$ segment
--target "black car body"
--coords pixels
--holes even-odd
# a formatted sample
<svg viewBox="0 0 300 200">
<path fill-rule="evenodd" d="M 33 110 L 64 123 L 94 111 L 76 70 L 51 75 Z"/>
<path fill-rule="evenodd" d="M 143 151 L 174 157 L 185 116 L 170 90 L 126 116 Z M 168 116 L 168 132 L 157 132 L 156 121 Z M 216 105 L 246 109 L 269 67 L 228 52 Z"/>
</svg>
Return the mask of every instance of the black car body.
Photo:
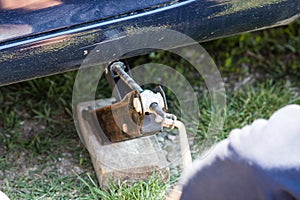
<svg viewBox="0 0 300 200">
<path fill-rule="evenodd" d="M 238 33 L 271 27 L 286 24 L 297 18 L 300 13 L 300 0 L 181 0 L 147 0 L 133 1 L 125 0 L 119 1 L 103 0 L 0 0 L 0 85 L 4 85 L 66 71 L 78 68 L 88 52 L 100 42 L 108 42 L 119 37 L 130 34 L 130 32 L 151 27 L 166 28 L 178 31 L 187 35 L 198 41 L 205 41 Z"/>
</svg>

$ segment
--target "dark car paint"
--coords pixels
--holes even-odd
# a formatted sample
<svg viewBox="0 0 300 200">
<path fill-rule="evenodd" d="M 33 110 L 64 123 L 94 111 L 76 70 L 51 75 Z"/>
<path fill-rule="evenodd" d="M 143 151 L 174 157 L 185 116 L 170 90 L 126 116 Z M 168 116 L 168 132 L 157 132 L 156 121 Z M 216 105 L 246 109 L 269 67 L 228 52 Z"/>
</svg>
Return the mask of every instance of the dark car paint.
<svg viewBox="0 0 300 200">
<path fill-rule="evenodd" d="M 130 1 L 124 0 L 117 5 L 111 1 L 81 0 L 64 1 L 59 5 L 39 10 L 9 10 L 0 9 L 0 30 L 9 32 L 9 24 L 31 25 L 31 32 L 3 38 L 0 44 L 0 85 L 2 85 L 44 76 L 69 70 L 76 69 L 94 46 L 102 42 L 108 42 L 122 35 L 126 37 L 132 32 L 153 27 L 172 29 L 184 33 L 198 41 L 205 41 L 238 33 L 285 24 L 296 18 L 300 12 L 300 0 L 238 0 L 202 0 L 170 1 L 160 0 L 139 1 L 136 5 Z"/>
<path fill-rule="evenodd" d="M 39 6 L 43 8 L 38 9 L 38 6 L 30 6 L 30 3 L 25 4 L 23 7 L 19 6 L 18 7 L 20 0 L 5 0 L 8 1 L 13 1 L 17 2 L 14 9 L 10 6 L 2 7 L 0 14 L 0 25 L 28 25 L 32 29 L 30 33 L 20 32 L 18 36 L 12 35 L 8 35 L 2 39 L 0 35 L 0 41 L 11 39 L 13 39 L 24 36 L 43 33 L 53 30 L 70 27 L 75 25 L 116 17 L 123 14 L 130 13 L 140 10 L 162 5 L 170 1 L 171 0 L 140 0 L 133 3 L 129 0 L 114 1 L 110 0 L 90 0 L 86 1 L 74 0 L 37 0 L 37 2 L 48 2 L 48 5 L 45 3 Z M 56 4 L 52 5 L 54 1 Z"/>
</svg>

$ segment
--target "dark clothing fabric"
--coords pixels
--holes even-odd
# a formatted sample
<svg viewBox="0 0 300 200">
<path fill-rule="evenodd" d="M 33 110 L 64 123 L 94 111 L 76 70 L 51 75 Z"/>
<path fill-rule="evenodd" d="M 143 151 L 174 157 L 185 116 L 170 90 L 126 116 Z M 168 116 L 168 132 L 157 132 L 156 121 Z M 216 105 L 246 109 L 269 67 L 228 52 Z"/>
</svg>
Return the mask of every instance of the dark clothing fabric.
<svg viewBox="0 0 300 200">
<path fill-rule="evenodd" d="M 181 182 L 182 188 L 181 200 L 300 200 L 300 105 L 289 105 L 279 110 L 273 114 L 269 120 L 264 120 L 260 119 L 255 121 L 250 125 L 246 126 L 241 129 L 236 129 L 231 132 L 229 137 L 216 145 L 207 156 L 202 159 L 198 159 L 191 168 L 187 170 L 186 177 L 183 177 Z"/>
<path fill-rule="evenodd" d="M 182 193 L 181 200 L 300 200 L 300 170 L 295 168 L 287 170 L 277 169 L 266 170 L 256 165 L 240 159 L 235 156 L 234 157 L 230 157 L 223 160 L 217 159 L 210 165 L 200 170 L 189 180 L 188 184 L 184 185 Z"/>
</svg>

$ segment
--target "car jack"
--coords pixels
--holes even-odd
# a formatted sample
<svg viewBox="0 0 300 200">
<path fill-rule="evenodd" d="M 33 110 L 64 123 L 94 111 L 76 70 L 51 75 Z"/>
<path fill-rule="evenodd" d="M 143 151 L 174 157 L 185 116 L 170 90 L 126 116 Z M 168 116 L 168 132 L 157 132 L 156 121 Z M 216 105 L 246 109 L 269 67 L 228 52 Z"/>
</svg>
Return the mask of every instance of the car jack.
<svg viewBox="0 0 300 200">
<path fill-rule="evenodd" d="M 168 163 L 158 142 L 155 134 L 163 130 L 164 127 L 171 129 L 177 127 L 179 131 L 179 135 L 183 164 L 183 168 L 187 167 L 192 161 L 187 137 L 184 124 L 176 119 L 175 115 L 167 113 L 168 108 L 165 94 L 160 85 L 151 90 L 144 90 L 131 78 L 129 66 L 125 66 L 123 62 L 114 62 L 107 67 L 105 73 L 108 81 L 113 91 L 114 98 L 97 100 L 96 102 L 84 102 L 77 105 L 77 114 L 81 131 L 81 136 L 91 156 L 94 167 L 101 187 L 104 188 L 108 186 L 111 181 L 115 183 L 125 180 L 134 180 L 147 179 L 154 173 L 166 181 L 169 177 Z"/>
</svg>

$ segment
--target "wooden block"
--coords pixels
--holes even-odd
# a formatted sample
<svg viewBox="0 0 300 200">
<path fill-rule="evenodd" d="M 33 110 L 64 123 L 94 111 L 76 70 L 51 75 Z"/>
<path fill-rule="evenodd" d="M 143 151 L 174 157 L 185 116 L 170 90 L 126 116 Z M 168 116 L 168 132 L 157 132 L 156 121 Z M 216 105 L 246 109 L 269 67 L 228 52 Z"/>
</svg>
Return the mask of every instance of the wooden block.
<svg viewBox="0 0 300 200">
<path fill-rule="evenodd" d="M 82 139 L 90 154 L 99 182 L 101 188 L 106 188 L 110 182 L 118 183 L 118 181 L 130 180 L 132 181 L 146 179 L 153 175 L 153 174 L 158 175 L 165 181 L 169 179 L 169 173 L 168 164 L 166 160 L 165 155 L 160 146 L 155 135 L 151 136 L 143 137 L 121 142 L 108 144 L 104 145 L 99 141 L 99 137 L 96 137 L 96 130 L 83 116 L 82 111 L 93 105 L 93 102 L 84 102 L 77 105 L 77 117 Z M 98 108 L 111 104 L 114 100 L 113 98 L 109 99 L 97 100 L 93 106 Z"/>
</svg>

